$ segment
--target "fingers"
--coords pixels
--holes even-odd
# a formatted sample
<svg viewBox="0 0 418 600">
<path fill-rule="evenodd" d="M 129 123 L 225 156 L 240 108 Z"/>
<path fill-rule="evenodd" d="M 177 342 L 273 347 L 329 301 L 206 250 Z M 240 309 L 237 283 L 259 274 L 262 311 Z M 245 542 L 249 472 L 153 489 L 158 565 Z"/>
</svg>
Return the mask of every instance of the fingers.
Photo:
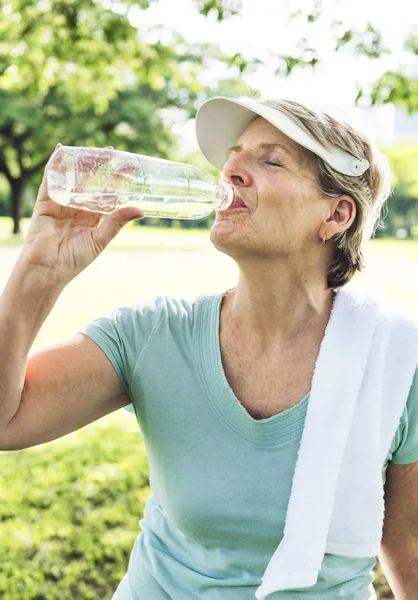
<svg viewBox="0 0 418 600">
<path fill-rule="evenodd" d="M 75 155 L 75 160 L 77 164 L 77 181 L 74 187 L 74 192 L 79 188 L 83 188 L 86 182 L 92 179 L 96 174 L 100 177 L 101 168 L 113 158 L 114 146 L 109 146 L 105 149 L 92 148 L 84 149 Z M 49 200 L 47 188 L 47 174 L 48 168 L 53 167 L 54 170 L 60 172 L 61 169 L 65 170 L 67 166 L 64 152 L 56 152 L 61 148 L 63 148 L 62 144 L 58 143 L 45 168 L 38 194 L 37 201 L 42 201 Z M 118 170 L 121 172 L 121 180 L 116 173 L 116 178 L 111 188 L 119 189 L 125 184 L 124 177 L 129 174 L 129 169 L 122 168 Z M 100 187 L 100 180 L 96 183 Z M 106 173 L 102 174 L 107 177 Z"/>
<path fill-rule="evenodd" d="M 140 209 L 136 207 L 125 207 L 106 217 L 98 227 L 91 232 L 94 239 L 95 245 L 97 247 L 101 250 L 105 248 L 108 244 L 126 224 L 135 219 L 145 218 L 144 212 Z"/>
<path fill-rule="evenodd" d="M 132 181 L 132 175 L 134 175 L 136 171 L 137 167 L 134 163 L 130 162 L 123 164 L 107 183 L 105 189 L 104 187 L 103 193 L 113 190 L 128 189 Z"/>
<path fill-rule="evenodd" d="M 109 149 L 101 149 L 89 148 L 89 149 L 81 151 L 75 155 L 75 159 L 79 172 L 84 175 L 90 177 L 104 165 L 108 163 L 112 158 L 113 154 L 113 150 Z"/>
<path fill-rule="evenodd" d="M 42 180 L 39 189 L 37 197 L 37 201 L 49 200 L 49 197 L 47 189 L 47 174 L 48 168 L 52 161 L 56 159 L 56 151 L 63 146 L 61 143 L 58 143 L 53 153 L 48 161 L 46 166 L 44 170 Z"/>
<path fill-rule="evenodd" d="M 112 161 L 115 156 L 115 152 L 112 146 L 107 148 L 84 148 L 75 151 L 73 155 L 76 165 L 76 173 L 74 185 L 74 191 L 80 191 L 86 186 L 91 188 L 100 189 L 105 185 L 109 177 L 109 164 L 112 165 Z M 111 171 L 113 167 L 110 168 Z"/>
</svg>

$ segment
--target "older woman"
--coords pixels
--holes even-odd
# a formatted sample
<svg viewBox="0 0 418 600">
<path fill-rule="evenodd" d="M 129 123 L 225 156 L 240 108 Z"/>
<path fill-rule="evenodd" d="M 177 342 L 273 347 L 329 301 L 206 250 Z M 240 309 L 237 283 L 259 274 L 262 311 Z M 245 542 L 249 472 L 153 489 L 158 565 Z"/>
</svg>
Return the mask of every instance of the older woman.
<svg viewBox="0 0 418 600">
<path fill-rule="evenodd" d="M 58 206 L 49 199 L 43 181 L 24 248 L 2 296 L 0 330 L 5 343 L 1 351 L 0 441 L 3 450 L 23 448 L 58 438 L 131 403 L 141 429 L 149 459 L 152 494 L 148 500 L 127 573 L 115 594 L 115 600 L 217 600 L 274 599 L 368 600 L 375 597 L 372 584 L 376 550 L 381 540 L 381 559 L 394 592 L 401 598 L 418 599 L 418 393 L 416 327 L 408 316 L 408 331 L 397 341 L 379 304 L 353 304 L 345 286 L 363 265 L 362 248 L 375 229 L 391 184 L 386 159 L 365 137 L 346 124 L 294 102 L 218 99 L 206 102 L 197 115 L 197 135 L 202 150 L 236 188 L 235 201 L 230 209 L 217 213 L 210 237 L 216 248 L 232 257 L 240 269 L 236 288 L 191 300 L 163 297 L 116 310 L 92 323 L 71 339 L 27 358 L 38 331 L 65 285 L 94 259 L 127 221 L 143 216 L 139 209 L 124 208 L 99 223 L 99 216 Z M 385 521 L 382 541 L 378 531 L 384 514 L 371 508 L 385 480 Z M 395 343 L 406 351 L 404 364 L 395 372 L 388 357 Z M 378 366 L 373 359 L 385 342 L 387 350 Z M 399 371 L 395 395 L 390 387 Z"/>
</svg>

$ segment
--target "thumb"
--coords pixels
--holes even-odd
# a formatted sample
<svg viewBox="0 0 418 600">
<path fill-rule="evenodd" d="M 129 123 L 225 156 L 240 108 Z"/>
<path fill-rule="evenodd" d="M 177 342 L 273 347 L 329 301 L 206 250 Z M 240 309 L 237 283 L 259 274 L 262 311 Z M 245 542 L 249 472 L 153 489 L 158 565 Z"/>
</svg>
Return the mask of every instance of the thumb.
<svg viewBox="0 0 418 600">
<path fill-rule="evenodd" d="M 103 250 L 109 243 L 126 224 L 135 219 L 139 219 L 144 218 L 145 215 L 143 211 L 136 207 L 125 207 L 111 214 L 104 219 L 97 228 L 92 231 L 92 235 L 96 246 Z"/>
</svg>

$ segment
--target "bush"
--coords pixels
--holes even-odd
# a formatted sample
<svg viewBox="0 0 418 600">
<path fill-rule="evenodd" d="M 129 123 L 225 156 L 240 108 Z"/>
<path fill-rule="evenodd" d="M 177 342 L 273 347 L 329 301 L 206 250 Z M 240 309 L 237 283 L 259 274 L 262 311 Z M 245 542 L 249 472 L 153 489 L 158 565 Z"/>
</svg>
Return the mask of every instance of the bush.
<svg viewBox="0 0 418 600">
<path fill-rule="evenodd" d="M 105 426 L 91 426 L 60 440 L 31 449 L 0 455 L 2 471 L 2 483 L 0 494 L 0 597 L 5 600 L 93 600 L 110 598 L 127 569 L 129 557 L 135 537 L 139 533 L 138 520 L 142 517 L 146 498 L 150 495 L 147 460 L 138 429 L 126 432 L 117 421 Z"/>
</svg>

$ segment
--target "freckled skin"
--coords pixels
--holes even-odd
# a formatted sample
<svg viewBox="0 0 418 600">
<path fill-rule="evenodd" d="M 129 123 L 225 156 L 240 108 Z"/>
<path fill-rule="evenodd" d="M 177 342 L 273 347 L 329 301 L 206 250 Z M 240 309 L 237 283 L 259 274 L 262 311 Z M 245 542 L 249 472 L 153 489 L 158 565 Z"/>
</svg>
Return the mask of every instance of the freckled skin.
<svg viewBox="0 0 418 600">
<path fill-rule="evenodd" d="M 297 248 L 304 261 L 318 238 L 318 229 L 328 209 L 329 200 L 320 195 L 316 187 L 313 169 L 303 158 L 305 154 L 301 147 L 262 118 L 257 118 L 249 126 L 237 142 L 243 149 L 234 153 L 224 166 L 224 175 L 236 188 L 247 207 L 218 212 L 211 230 L 210 239 L 217 249 L 236 259 L 259 255 L 267 257 L 286 257 Z M 258 150 L 261 143 L 279 143 L 286 148 L 288 152 L 281 149 L 267 152 Z M 280 166 L 267 164 L 275 160 Z"/>
</svg>

